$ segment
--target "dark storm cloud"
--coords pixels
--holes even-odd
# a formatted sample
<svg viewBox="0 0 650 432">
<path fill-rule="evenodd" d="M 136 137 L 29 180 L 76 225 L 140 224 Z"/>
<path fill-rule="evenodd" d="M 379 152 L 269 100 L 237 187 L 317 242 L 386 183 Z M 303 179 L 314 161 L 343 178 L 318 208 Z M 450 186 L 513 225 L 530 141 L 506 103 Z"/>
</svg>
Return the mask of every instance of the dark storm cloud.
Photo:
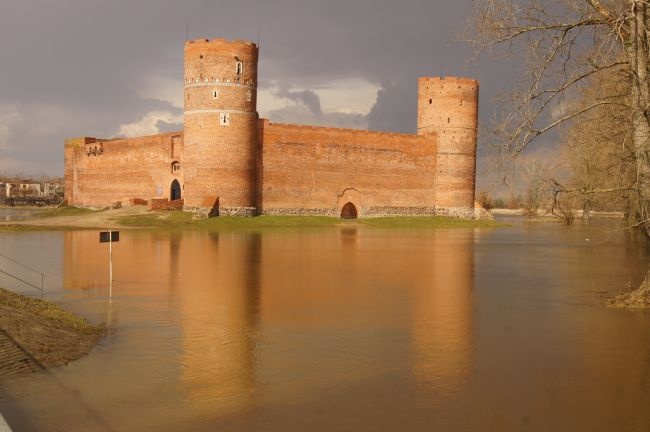
<svg viewBox="0 0 650 432">
<path fill-rule="evenodd" d="M 377 100 L 367 117 L 369 130 L 393 131 L 397 132 L 412 133 L 416 130 L 417 124 L 417 83 L 413 81 L 399 81 L 396 83 L 384 83 L 378 92 L 377 96 Z"/>
<path fill-rule="evenodd" d="M 316 90 L 321 83 L 358 77 L 382 88 L 366 121 L 371 129 L 415 132 L 416 77 L 438 75 L 442 70 L 449 75 L 468 75 L 482 79 L 482 101 L 489 101 L 492 90 L 486 91 L 485 82 L 504 82 L 492 69 L 477 71 L 465 66 L 471 54 L 467 46 L 453 41 L 470 13 L 471 1 L 391 0 L 241 0 L 234 2 L 207 0 L 0 0 L 0 57 L 0 141 L 0 164 L 19 163 L 55 174 L 62 173 L 62 143 L 65 137 L 83 135 L 114 136 L 123 124 L 135 124 L 150 112 L 169 112 L 171 117 L 183 114 L 175 95 L 182 99 L 182 56 L 187 23 L 191 39 L 200 37 L 257 40 L 261 34 L 259 77 L 262 91 L 268 82 L 322 117 L 341 126 L 359 121 L 359 113 L 324 113 Z M 150 83 L 160 81 L 178 83 L 177 90 L 171 85 L 172 96 L 162 96 L 163 90 Z M 181 126 L 163 121 L 157 124 L 165 130 Z"/>
</svg>

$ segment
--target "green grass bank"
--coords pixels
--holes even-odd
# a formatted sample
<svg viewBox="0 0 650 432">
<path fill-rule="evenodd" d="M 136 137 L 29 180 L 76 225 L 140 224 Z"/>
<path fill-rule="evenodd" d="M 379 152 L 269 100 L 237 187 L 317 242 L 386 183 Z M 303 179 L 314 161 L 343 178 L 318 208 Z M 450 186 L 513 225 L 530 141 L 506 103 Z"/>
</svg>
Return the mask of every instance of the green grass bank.
<svg viewBox="0 0 650 432">
<path fill-rule="evenodd" d="M 105 329 L 100 326 L 91 325 L 86 320 L 71 313 L 51 302 L 22 295 L 0 288 L 0 329 L 10 337 L 44 366 L 49 367 L 61 366 L 88 354 L 105 333 Z M 11 365 L 5 364 L 0 366 L 0 370 Z"/>
<path fill-rule="evenodd" d="M 126 216 L 113 219 L 119 224 L 127 227 L 138 228 L 191 229 L 204 230 L 245 229 L 290 228 L 319 228 L 341 226 L 360 226 L 380 228 L 456 228 L 497 227 L 502 225 L 493 221 L 469 220 L 441 217 L 393 217 L 347 220 L 332 217 L 316 216 L 281 216 L 231 217 L 223 216 L 212 218 L 196 218 L 192 213 L 177 211 L 173 212 Z"/>
</svg>

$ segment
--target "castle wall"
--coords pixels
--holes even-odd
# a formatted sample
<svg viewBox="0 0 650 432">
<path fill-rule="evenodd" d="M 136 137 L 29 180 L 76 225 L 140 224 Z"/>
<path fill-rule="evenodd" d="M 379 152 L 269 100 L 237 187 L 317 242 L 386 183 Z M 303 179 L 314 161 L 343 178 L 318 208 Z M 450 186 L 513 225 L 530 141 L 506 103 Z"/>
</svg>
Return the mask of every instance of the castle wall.
<svg viewBox="0 0 650 432">
<path fill-rule="evenodd" d="M 170 198 L 170 188 L 173 180 L 177 179 L 182 187 L 182 168 L 172 172 L 172 162 L 180 160 L 182 148 L 182 132 L 176 132 L 128 139 L 100 140 L 88 137 L 67 140 L 65 147 L 65 196 L 70 206 L 103 207 L 118 201 L 125 201 L 135 198 L 145 199 L 156 198 Z"/>
<path fill-rule="evenodd" d="M 409 214 L 435 214 L 435 196 L 436 144 L 435 135 L 424 136 L 296 125 L 274 124 L 262 119 L 260 123 L 260 137 L 263 144 L 260 163 L 261 174 L 259 188 L 260 206 L 262 214 L 323 214 L 339 216 L 344 205 L 352 201 L 360 217 Z"/>
</svg>

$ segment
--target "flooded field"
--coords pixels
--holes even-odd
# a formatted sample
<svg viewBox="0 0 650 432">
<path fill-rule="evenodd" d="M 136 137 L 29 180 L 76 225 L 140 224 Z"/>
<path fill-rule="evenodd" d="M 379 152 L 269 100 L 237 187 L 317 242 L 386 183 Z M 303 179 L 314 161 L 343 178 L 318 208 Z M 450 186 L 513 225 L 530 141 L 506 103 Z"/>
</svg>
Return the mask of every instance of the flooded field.
<svg viewBox="0 0 650 432">
<path fill-rule="evenodd" d="M 29 218 L 33 215 L 35 211 L 33 208 L 9 207 L 0 207 L 0 221 L 20 221 L 25 220 Z"/>
<path fill-rule="evenodd" d="M 494 229 L 392 230 L 350 227 L 229 233 L 121 231 L 120 242 L 113 247 L 114 282 L 109 299 L 108 245 L 99 243 L 97 231 L 2 234 L 0 252 L 45 273 L 46 297 L 110 329 L 109 334 L 90 355 L 66 367 L 4 382 L 0 410 L 16 430 L 209 431 L 365 430 L 380 431 L 488 431 L 644 431 L 650 429 L 650 314 L 605 309 L 601 298 L 639 283 L 645 275 L 648 258 L 609 221 L 567 228 L 556 223 L 529 223 L 513 217 L 511 227 Z M 0 284 L 20 292 L 35 294 L 2 278 Z"/>
</svg>

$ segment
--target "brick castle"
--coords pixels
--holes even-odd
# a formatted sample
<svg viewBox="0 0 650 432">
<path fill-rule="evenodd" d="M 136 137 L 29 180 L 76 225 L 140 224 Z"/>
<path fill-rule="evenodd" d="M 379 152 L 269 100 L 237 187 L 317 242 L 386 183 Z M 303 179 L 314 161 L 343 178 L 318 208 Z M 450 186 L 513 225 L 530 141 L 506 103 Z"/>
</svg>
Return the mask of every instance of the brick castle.
<svg viewBox="0 0 650 432">
<path fill-rule="evenodd" d="M 68 203 L 75 206 L 102 207 L 118 202 L 150 202 L 153 207 L 175 207 L 208 215 L 323 215 L 349 217 L 408 215 L 444 215 L 472 218 L 480 214 L 474 208 L 478 99 L 478 82 L 470 78 L 420 78 L 418 82 L 418 126 L 416 135 L 274 123 L 259 117 L 256 109 L 258 47 L 251 42 L 201 39 L 186 41 L 184 52 L 184 131 L 135 138 L 101 139 L 86 137 L 65 140 L 65 192 Z"/>
</svg>

